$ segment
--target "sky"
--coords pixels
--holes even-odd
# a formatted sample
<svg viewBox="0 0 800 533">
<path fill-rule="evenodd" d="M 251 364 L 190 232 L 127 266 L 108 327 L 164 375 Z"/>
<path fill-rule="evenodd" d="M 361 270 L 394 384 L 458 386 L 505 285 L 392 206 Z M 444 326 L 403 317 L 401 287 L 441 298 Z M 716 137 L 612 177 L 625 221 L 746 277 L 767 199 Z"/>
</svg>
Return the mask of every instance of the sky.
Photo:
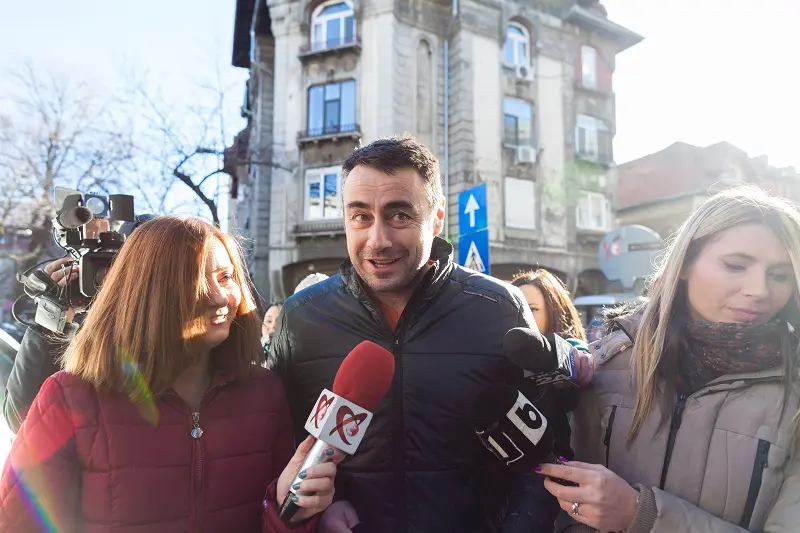
<svg viewBox="0 0 800 533">
<path fill-rule="evenodd" d="M 753 156 L 767 154 L 774 165 L 800 165 L 794 125 L 800 123 L 800 83 L 797 76 L 798 60 L 792 42 L 796 32 L 800 3 L 792 0 L 604 0 L 611 19 L 643 35 L 646 40 L 618 56 L 614 80 L 617 108 L 616 158 L 619 163 L 657 151 L 678 140 L 704 146 L 727 139 Z M 150 79 L 158 81 L 167 99 L 187 100 L 201 83 L 213 82 L 219 71 L 223 87 L 232 89 L 226 124 L 231 136 L 244 125 L 237 112 L 246 71 L 230 66 L 230 60 L 235 0 L 86 0 L 25 2 L 1 0 L 0 29 L 0 73 L 25 61 L 112 85 L 124 69 L 148 70 Z"/>
</svg>

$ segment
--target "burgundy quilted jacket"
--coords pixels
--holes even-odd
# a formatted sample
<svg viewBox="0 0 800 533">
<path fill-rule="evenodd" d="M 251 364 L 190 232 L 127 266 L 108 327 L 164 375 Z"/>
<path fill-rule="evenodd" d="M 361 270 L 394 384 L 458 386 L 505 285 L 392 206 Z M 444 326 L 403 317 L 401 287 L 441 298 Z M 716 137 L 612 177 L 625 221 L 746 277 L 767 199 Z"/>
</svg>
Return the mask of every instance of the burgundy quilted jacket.
<svg viewBox="0 0 800 533">
<path fill-rule="evenodd" d="M 255 366 L 250 380 L 232 381 L 223 374 L 216 374 L 195 421 L 187 404 L 177 394 L 168 394 L 140 410 L 121 394 L 99 393 L 86 382 L 63 371 L 45 381 L 15 441 L 0 481 L 0 532 L 97 533 L 257 532 L 280 533 L 289 531 L 276 516 L 275 481 L 293 454 L 292 425 L 282 384 L 276 374 Z M 291 531 L 304 533 L 314 531 L 317 524 L 313 520 Z"/>
</svg>

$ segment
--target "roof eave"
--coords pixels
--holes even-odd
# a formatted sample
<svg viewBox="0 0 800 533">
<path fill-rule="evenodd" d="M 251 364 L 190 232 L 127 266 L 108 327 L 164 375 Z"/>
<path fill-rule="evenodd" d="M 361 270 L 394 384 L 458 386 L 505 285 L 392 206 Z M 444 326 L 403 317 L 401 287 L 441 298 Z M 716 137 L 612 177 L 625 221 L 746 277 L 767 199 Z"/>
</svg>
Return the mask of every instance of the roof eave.
<svg viewBox="0 0 800 533">
<path fill-rule="evenodd" d="M 566 21 L 588 30 L 596 32 L 609 38 L 617 44 L 617 54 L 643 41 L 644 37 L 626 28 L 603 17 L 598 16 L 587 10 L 575 4 L 566 14 L 563 18 Z"/>
</svg>

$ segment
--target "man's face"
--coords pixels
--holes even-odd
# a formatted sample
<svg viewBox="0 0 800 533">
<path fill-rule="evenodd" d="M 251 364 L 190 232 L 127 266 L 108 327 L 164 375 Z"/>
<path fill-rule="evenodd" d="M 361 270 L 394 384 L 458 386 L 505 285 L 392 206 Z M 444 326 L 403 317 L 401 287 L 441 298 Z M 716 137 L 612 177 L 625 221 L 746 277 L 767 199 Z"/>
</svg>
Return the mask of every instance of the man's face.
<svg viewBox="0 0 800 533">
<path fill-rule="evenodd" d="M 430 206 L 424 182 L 416 171 L 402 168 L 391 175 L 359 164 L 349 173 L 343 189 L 343 197 L 346 235 L 349 257 L 357 272 L 371 290 L 377 293 L 393 293 L 402 292 L 412 286 L 418 273 L 430 257 L 433 239 L 443 230 L 444 200 L 440 201 L 434 208 Z"/>
</svg>

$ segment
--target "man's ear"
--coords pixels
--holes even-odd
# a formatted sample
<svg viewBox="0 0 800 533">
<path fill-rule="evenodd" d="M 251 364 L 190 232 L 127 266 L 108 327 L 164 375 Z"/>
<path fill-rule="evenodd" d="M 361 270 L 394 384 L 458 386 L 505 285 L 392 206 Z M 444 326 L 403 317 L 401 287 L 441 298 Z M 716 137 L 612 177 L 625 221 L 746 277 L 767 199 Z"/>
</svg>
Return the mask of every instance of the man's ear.
<svg viewBox="0 0 800 533">
<path fill-rule="evenodd" d="M 438 201 L 435 208 L 434 219 L 434 236 L 439 236 L 442 232 L 444 228 L 445 206 L 445 200 L 442 196 Z"/>
</svg>

